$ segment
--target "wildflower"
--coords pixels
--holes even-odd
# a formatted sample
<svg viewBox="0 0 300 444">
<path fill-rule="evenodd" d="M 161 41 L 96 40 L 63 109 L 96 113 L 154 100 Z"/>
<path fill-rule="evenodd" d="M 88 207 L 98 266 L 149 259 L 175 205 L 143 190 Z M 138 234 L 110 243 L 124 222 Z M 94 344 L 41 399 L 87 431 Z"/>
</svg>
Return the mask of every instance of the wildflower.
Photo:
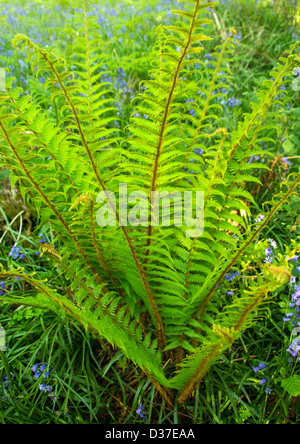
<svg viewBox="0 0 300 444">
<path fill-rule="evenodd" d="M 235 108 L 234 107 L 239 105 L 239 100 L 232 97 L 233 98 L 229 98 L 227 104 L 228 102 L 228 104 L 231 108 Z"/>
<path fill-rule="evenodd" d="M 41 391 L 45 391 L 43 392 L 48 393 L 46 392 L 51 393 L 53 389 L 52 388 L 51 386 L 44 384 L 40 384 L 39 386 L 39 390 Z"/>
<path fill-rule="evenodd" d="M 289 322 L 291 321 L 291 317 L 295 316 L 294 315 L 294 313 L 288 313 L 284 316 L 287 316 L 283 318 L 284 322 Z"/>
<path fill-rule="evenodd" d="M 267 256 L 269 257 L 266 257 L 264 261 L 265 263 L 269 263 L 272 264 L 273 262 L 273 258 L 271 256 Z"/>
<path fill-rule="evenodd" d="M 12 247 L 11 252 L 10 250 L 9 256 L 16 260 L 16 258 L 17 260 L 20 254 L 20 247 L 14 247 L 16 246 Z"/>
<path fill-rule="evenodd" d="M 34 372 L 36 372 L 38 368 L 38 365 L 40 364 L 36 364 L 30 369 Z"/>
<path fill-rule="evenodd" d="M 47 237 L 42 234 L 43 233 L 40 233 L 39 238 L 40 238 L 38 242 L 41 243 L 46 244 L 48 241 Z"/>
<path fill-rule="evenodd" d="M 259 372 L 260 370 L 267 369 L 267 366 L 265 364 L 261 363 L 257 366 L 259 367 L 253 367 L 253 369 L 255 373 L 255 374 Z"/>
<path fill-rule="evenodd" d="M 4 295 L 5 293 L 5 283 L 4 282 L 0 282 L 0 295 Z"/>
<path fill-rule="evenodd" d="M 242 36 L 240 32 L 236 35 L 234 35 L 234 42 L 235 44 L 237 40 L 241 40 L 242 38 Z"/>
<path fill-rule="evenodd" d="M 232 274 L 226 274 L 224 278 L 229 282 L 233 280 L 239 276 L 241 274 L 237 271 L 235 272 L 230 273 Z"/>
<path fill-rule="evenodd" d="M 38 379 L 42 374 L 44 378 L 47 379 L 51 372 L 51 371 L 44 372 L 48 364 L 46 362 L 45 364 L 37 363 L 31 369 L 34 373 L 34 378 L 37 379 Z"/>
<path fill-rule="evenodd" d="M 291 160 L 290 162 L 288 158 L 289 157 L 285 157 L 281 159 L 283 160 L 282 161 L 288 166 L 291 166 L 292 164 Z"/>
<path fill-rule="evenodd" d="M 297 302 L 300 297 L 300 285 L 296 285 L 295 288 L 295 293 L 292 294 L 292 300 L 296 302 L 297 304 Z"/>
<path fill-rule="evenodd" d="M 265 218 L 265 216 L 263 215 L 259 215 L 261 216 L 257 216 L 259 217 L 255 219 L 256 224 L 257 223 L 261 223 Z"/>
<path fill-rule="evenodd" d="M 139 407 L 136 412 L 138 414 L 140 414 L 144 408 L 141 403 L 139 406 Z"/>
<path fill-rule="evenodd" d="M 136 412 L 143 420 L 146 420 L 147 419 L 147 415 L 143 412 L 144 408 L 141 403 L 140 403 L 139 407 Z"/>
<path fill-rule="evenodd" d="M 198 149 L 194 148 L 194 153 L 198 155 L 202 155 L 204 152 L 204 150 L 200 148 Z"/>
<path fill-rule="evenodd" d="M 267 395 L 271 395 L 272 391 L 272 389 L 268 388 L 266 388 L 265 392 Z"/>
<path fill-rule="evenodd" d="M 271 264 L 273 263 L 273 259 L 274 253 L 272 249 L 270 248 L 266 248 L 265 251 L 265 255 L 266 257 L 264 261 L 266 263 L 271 263 Z"/>
<path fill-rule="evenodd" d="M 1 382 L 3 382 L 3 386 L 0 382 L 0 388 L 3 387 L 8 393 L 10 390 L 10 381 L 8 380 L 8 376 L 5 376 L 4 380 Z M 11 379 L 15 378 L 15 376 L 11 371 L 10 373 L 10 377 Z M 3 397 L 4 399 L 6 398 L 4 397 Z"/>
<path fill-rule="evenodd" d="M 259 380 L 260 384 L 263 385 L 267 382 L 267 379 L 263 379 Z"/>
<path fill-rule="evenodd" d="M 295 359 L 298 355 L 300 350 L 300 343 L 299 339 L 296 339 L 293 341 L 292 342 L 287 350 L 288 354 L 289 352 Z"/>
</svg>

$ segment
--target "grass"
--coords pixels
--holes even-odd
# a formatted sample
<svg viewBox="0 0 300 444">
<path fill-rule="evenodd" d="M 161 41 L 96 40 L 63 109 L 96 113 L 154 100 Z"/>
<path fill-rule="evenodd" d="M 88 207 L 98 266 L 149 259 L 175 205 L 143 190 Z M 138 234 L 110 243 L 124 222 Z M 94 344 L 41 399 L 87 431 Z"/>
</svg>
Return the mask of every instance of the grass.
<svg viewBox="0 0 300 444">
<path fill-rule="evenodd" d="M 2 424 L 36 423 L 75 424 L 133 424 L 142 422 L 135 412 L 141 401 L 148 414 L 147 424 L 198 424 L 205 423 L 234 424 L 250 423 L 254 424 L 295 423 L 299 420 L 299 401 L 283 392 L 282 388 L 274 383 L 280 366 L 286 365 L 287 371 L 291 371 L 283 345 L 288 342 L 287 332 L 282 331 L 279 312 L 277 309 L 277 319 L 268 319 L 248 336 L 244 336 L 225 359 L 211 370 L 202 384 L 196 391 L 193 399 L 179 411 L 172 411 L 164 405 L 146 377 L 129 363 L 122 353 L 114 350 L 107 350 L 109 344 L 101 344 L 88 333 L 50 313 L 39 314 L 22 308 L 17 311 L 10 311 L 6 308 L 1 315 L 1 322 L 5 327 L 9 339 L 7 352 L 1 356 L 3 365 L 0 375 L 0 381 L 4 379 L 6 372 L 12 373 L 16 376 L 10 380 L 9 389 L 3 391 L 0 403 L 0 419 Z M 45 382 L 41 376 L 37 381 L 31 368 L 37 363 L 47 363 L 51 373 L 46 382 L 52 386 L 57 399 L 51 399 L 46 393 L 39 391 L 39 384 Z M 263 387 L 257 383 L 252 367 L 262 361 L 268 365 L 270 381 L 273 391 L 271 396 L 266 395 Z"/>
<path fill-rule="evenodd" d="M 180 410 L 167 408 L 146 376 L 129 362 L 120 351 L 114 350 L 104 341 L 100 341 L 76 325 L 51 313 L 33 309 L 1 306 L 0 323 L 6 330 L 7 351 L 0 354 L 0 424 L 136 424 L 144 422 L 135 412 L 141 402 L 146 409 L 148 424 L 299 424 L 300 398 L 290 396 L 280 385 L 280 376 L 289 375 L 294 371 L 286 350 L 290 342 L 290 330 L 281 320 L 288 306 L 289 288 L 283 288 L 270 308 L 269 315 L 256 327 L 242 336 L 225 358 L 210 371 L 190 401 Z M 239 100 L 239 105 L 232 108 L 225 105 L 221 120 L 222 124 L 229 128 L 238 116 L 247 111 L 255 92 L 284 50 L 295 41 L 295 36 L 299 31 L 299 24 L 291 22 L 286 11 L 276 11 L 266 2 L 256 8 L 253 2 L 222 1 L 217 9 L 214 23 L 211 30 L 217 41 L 233 26 L 242 37 L 236 41 L 236 51 L 231 68 L 233 74 L 229 95 Z M 128 125 L 130 103 L 141 80 L 145 78 L 150 67 L 148 56 L 155 39 L 155 27 L 170 21 L 169 11 L 173 2 L 155 0 L 138 2 L 129 0 L 115 6 L 109 2 L 97 2 L 103 37 L 107 38 L 113 80 L 119 91 L 120 132 Z M 0 2 L 9 18 L 2 25 L 0 63 L 11 66 L 11 72 L 23 86 L 34 85 L 35 94 L 45 95 L 45 107 L 48 106 L 45 92 L 32 75 L 21 54 L 11 48 L 9 40 L 17 32 L 27 33 L 38 41 L 51 45 L 70 59 L 70 38 L 69 25 L 73 23 L 70 0 L 56 2 L 38 2 L 35 9 L 26 2 Z M 266 160 L 273 169 L 273 175 L 261 177 L 264 189 L 254 188 L 250 191 L 256 196 L 257 212 L 287 174 L 300 167 L 299 150 L 299 95 L 295 94 L 293 103 L 287 104 L 278 133 L 276 146 L 269 145 L 266 149 L 274 153 L 276 162 L 266 155 Z M 1 263 L 10 263 L 9 251 L 17 242 L 26 254 L 26 269 L 37 271 L 49 279 L 53 279 L 46 260 L 37 256 L 39 227 L 33 216 L 31 237 L 25 232 L 23 214 L 15 219 L 1 208 L 3 223 L 0 248 L 2 252 Z M 278 243 L 280 251 L 293 238 L 300 236 L 299 219 L 299 204 L 297 195 L 292 202 L 284 206 L 267 235 Z M 51 372 L 47 380 L 34 378 L 33 365 L 44 362 Z M 260 361 L 268 365 L 268 372 L 255 375 L 253 369 Z M 257 379 L 267 376 L 272 395 L 268 395 Z M 40 390 L 38 385 L 46 383 L 53 387 L 54 397 Z M 0 190 L 2 196 L 5 186 L 6 172 L 0 171 L 2 183 Z M 289 168 L 282 160 L 285 156 L 291 158 L 292 164 Z M 64 281 L 62 276 L 54 284 L 63 289 Z M 212 47 L 207 46 L 205 50 L 208 54 Z M 47 227 L 42 227 L 43 234 L 47 232 Z"/>
</svg>

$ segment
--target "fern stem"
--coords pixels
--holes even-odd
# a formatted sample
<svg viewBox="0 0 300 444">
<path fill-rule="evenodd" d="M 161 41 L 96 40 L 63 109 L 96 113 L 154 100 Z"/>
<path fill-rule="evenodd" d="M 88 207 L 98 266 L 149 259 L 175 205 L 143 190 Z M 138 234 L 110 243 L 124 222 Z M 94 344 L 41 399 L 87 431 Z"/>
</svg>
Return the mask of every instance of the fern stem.
<svg viewBox="0 0 300 444">
<path fill-rule="evenodd" d="M 122 291 L 119 287 L 118 283 L 112 274 L 109 268 L 105 262 L 104 258 L 98 244 L 96 235 L 95 224 L 95 218 L 94 209 L 95 205 L 93 199 L 90 199 L 90 220 L 91 226 L 92 242 L 97 254 L 99 264 L 107 273 L 111 281 L 116 288 L 119 288 L 120 293 Z"/>
<path fill-rule="evenodd" d="M 195 389 L 196 387 L 201 381 L 206 372 L 208 371 L 210 363 L 218 353 L 221 347 L 218 343 L 212 349 L 209 355 L 204 359 L 202 361 L 200 365 L 196 370 L 190 380 L 182 390 L 178 399 L 178 405 L 183 405 Z"/>
<path fill-rule="evenodd" d="M 195 0 L 195 7 L 188 34 L 174 73 L 173 78 L 171 81 L 171 86 L 162 118 L 162 122 L 160 128 L 158 138 L 158 143 L 155 157 L 154 161 L 154 165 L 151 184 L 150 193 L 156 191 L 157 187 L 157 183 L 159 170 L 159 162 L 167 124 L 167 121 L 173 99 L 174 92 L 177 85 L 181 69 L 188 50 L 190 46 L 193 32 L 195 27 L 195 22 L 198 14 L 199 6 L 201 0 Z M 149 253 L 149 248 L 151 244 L 152 234 L 153 229 L 152 225 L 149 219 L 149 225 L 147 235 L 147 256 Z"/>
<path fill-rule="evenodd" d="M 172 392 L 169 388 L 165 387 L 162 387 L 149 373 L 146 369 L 147 368 L 143 368 L 143 370 L 145 374 L 147 377 L 155 387 L 158 392 L 165 401 L 166 401 L 167 405 L 173 408 L 174 404 L 174 397 Z"/>
</svg>

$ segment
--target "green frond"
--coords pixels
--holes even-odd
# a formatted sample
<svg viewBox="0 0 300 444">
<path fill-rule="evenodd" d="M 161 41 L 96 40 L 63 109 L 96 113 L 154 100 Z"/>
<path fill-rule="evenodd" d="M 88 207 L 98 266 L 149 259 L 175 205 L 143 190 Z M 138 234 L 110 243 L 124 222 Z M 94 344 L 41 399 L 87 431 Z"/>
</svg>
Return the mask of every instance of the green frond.
<svg viewBox="0 0 300 444">
<path fill-rule="evenodd" d="M 256 265 L 263 275 L 255 282 L 240 276 L 230 298 L 225 291 L 227 274 L 238 271 L 238 266 L 249 262 L 258 238 L 270 225 L 273 217 L 299 189 L 300 173 L 289 176 L 271 201 L 263 203 L 265 220 L 252 222 L 256 200 L 250 186 L 262 186 L 262 172 L 271 173 L 268 160 L 275 156 L 269 151 L 261 151 L 259 141 L 274 145 L 283 98 L 277 97 L 281 87 L 300 60 L 296 54 L 297 44 L 290 48 L 261 87 L 254 102 L 234 130 L 224 127 L 219 100 L 226 98 L 231 78 L 230 68 L 235 31 L 211 52 L 209 65 L 201 55 L 210 36 L 203 34 L 204 25 L 212 22 L 204 15 L 217 3 L 206 3 L 200 0 L 183 0 L 187 7 L 173 12 L 177 18 L 172 26 L 160 27 L 151 57 L 151 70 L 135 99 L 125 138 L 118 127 L 113 85 L 106 80 L 109 73 L 107 56 L 103 54 L 99 26 L 88 1 L 82 0 L 82 13 L 75 13 L 72 34 L 72 58 L 68 62 L 54 52 L 37 44 L 27 36 L 17 35 L 13 41 L 15 47 L 26 52 L 36 77 L 46 74 L 45 90 L 31 96 L 8 80 L 6 90 L 0 93 L 0 147 L 1 165 L 10 171 L 11 186 L 18 184 L 24 199 L 36 208 L 40 225 L 50 223 L 54 239 L 50 244 L 40 244 L 40 254 L 46 257 L 55 276 L 64 280 L 64 290 L 58 291 L 48 282 L 19 269 L 0 270 L 0 278 L 10 283 L 16 278 L 26 283 L 23 296 L 9 293 L 0 296 L 1 303 L 27 305 L 53 311 L 60 315 L 69 317 L 121 349 L 128 358 L 142 369 L 169 405 L 173 402 L 173 390 L 180 390 L 178 402 L 183 404 L 211 367 L 243 332 L 257 321 L 270 294 L 291 278 L 287 260 L 281 257 L 278 264 L 264 266 L 259 256 Z M 180 221 L 179 208 L 172 204 L 182 200 L 186 192 L 192 195 L 190 217 Z M 191 222 L 204 228 L 200 236 L 188 237 Z M 197 192 L 205 195 L 200 213 L 196 210 Z M 170 223 L 162 227 L 159 218 L 167 214 Z M 122 193 L 125 188 L 131 198 L 124 204 Z M 110 223 L 102 218 L 105 208 L 112 219 Z M 55 110 L 51 112 L 43 105 L 50 100 Z M 128 213 L 135 216 L 134 224 L 128 218 Z M 263 162 L 254 160 L 263 153 Z"/>
</svg>

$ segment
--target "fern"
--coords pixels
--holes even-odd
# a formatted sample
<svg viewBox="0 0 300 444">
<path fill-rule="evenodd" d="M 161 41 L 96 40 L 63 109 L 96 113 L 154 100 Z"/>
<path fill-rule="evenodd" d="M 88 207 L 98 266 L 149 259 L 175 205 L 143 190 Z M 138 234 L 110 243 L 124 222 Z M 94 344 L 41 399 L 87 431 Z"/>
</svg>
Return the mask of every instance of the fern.
<svg viewBox="0 0 300 444">
<path fill-rule="evenodd" d="M 54 239 L 53 245 L 41 245 L 41 250 L 69 283 L 65 294 L 57 291 L 47 282 L 20 269 L 0 270 L 0 278 L 9 284 L 16 276 L 33 289 L 23 296 L 9 295 L 0 296 L 1 303 L 29 305 L 53 311 L 72 318 L 118 347 L 145 372 L 165 400 L 172 406 L 176 395 L 181 405 L 190 396 L 208 370 L 259 317 L 261 309 L 278 287 L 290 279 L 288 260 L 281 258 L 277 265 L 257 267 L 257 272 L 263 275 L 255 281 L 241 279 L 239 293 L 232 298 L 221 297 L 220 291 L 226 275 L 251 256 L 255 244 L 281 206 L 298 190 L 300 174 L 290 176 L 280 191 L 266 206 L 265 218 L 258 226 L 249 224 L 241 211 L 251 220 L 252 195 L 248 190 L 252 183 L 261 183 L 254 173 L 268 167 L 262 163 L 248 163 L 249 159 L 258 152 L 258 141 L 266 137 L 279 118 L 277 92 L 300 59 L 294 53 L 298 45 L 293 45 L 279 61 L 269 80 L 264 82 L 250 113 L 245 115 L 234 132 L 219 126 L 219 106 L 215 101 L 230 78 L 230 59 L 235 31 L 213 52 L 210 65 L 199 64 L 199 55 L 209 37 L 204 34 L 208 4 L 200 0 L 183 0 L 190 5 L 184 10 L 173 11 L 178 17 L 175 25 L 159 29 L 150 76 L 137 95 L 126 137 L 122 139 L 115 127 L 116 115 L 112 85 L 103 80 L 108 58 L 98 50 L 105 42 L 99 42 L 99 30 L 86 1 L 82 0 L 82 16 L 77 17 L 73 51 L 73 72 L 68 69 L 66 61 L 35 43 L 27 36 L 17 35 L 13 42 L 15 47 L 26 51 L 35 74 L 47 75 L 46 91 L 55 109 L 55 119 L 39 103 L 39 96 L 31 97 L 9 82 L 0 97 L 1 164 L 11 170 L 11 185 L 18 184 L 26 201 L 35 205 L 42 224 L 50 222 Z M 157 202 L 151 200 L 153 192 L 163 193 L 205 192 L 205 221 L 202 236 L 186 237 L 187 224 L 164 227 L 152 223 Z M 120 203 L 122 199 L 119 184 L 126 185 L 128 192 L 143 192 L 151 203 L 140 223 L 131 226 L 125 223 Z M 102 207 L 100 191 L 107 200 L 107 207 L 115 222 L 112 226 L 99 226 L 96 216 Z M 204 153 L 195 160 L 196 150 Z"/>
</svg>

